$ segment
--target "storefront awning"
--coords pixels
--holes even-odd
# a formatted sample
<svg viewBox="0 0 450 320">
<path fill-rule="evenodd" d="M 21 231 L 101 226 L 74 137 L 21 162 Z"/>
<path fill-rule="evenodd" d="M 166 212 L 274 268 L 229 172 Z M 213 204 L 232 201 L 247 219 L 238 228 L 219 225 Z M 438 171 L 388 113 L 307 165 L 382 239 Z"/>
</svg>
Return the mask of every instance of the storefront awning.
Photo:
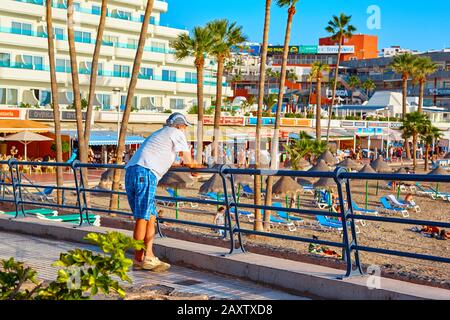
<svg viewBox="0 0 450 320">
<path fill-rule="evenodd" d="M 91 132 L 89 143 L 90 146 L 116 146 L 118 143 L 117 132 L 107 131 L 100 131 L 96 132 Z M 125 145 L 142 144 L 145 140 L 145 138 L 138 136 L 127 136 L 125 141 Z M 68 132 L 72 139 L 77 140 L 77 132 Z"/>
<path fill-rule="evenodd" d="M 39 133 L 44 133 L 49 131 L 49 127 L 38 122 L 30 120 L 0 120 L 0 133 L 15 133 L 25 131 L 27 131 Z"/>
</svg>

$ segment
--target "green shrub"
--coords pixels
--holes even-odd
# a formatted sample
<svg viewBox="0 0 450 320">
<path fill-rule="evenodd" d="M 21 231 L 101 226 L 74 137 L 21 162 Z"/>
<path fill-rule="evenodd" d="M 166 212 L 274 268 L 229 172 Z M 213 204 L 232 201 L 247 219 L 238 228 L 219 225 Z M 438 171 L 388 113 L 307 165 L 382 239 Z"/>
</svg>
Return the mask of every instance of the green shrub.
<svg viewBox="0 0 450 320">
<path fill-rule="evenodd" d="M 105 234 L 90 233 L 84 239 L 99 247 L 105 254 L 98 254 L 88 250 L 76 249 L 60 254 L 60 258 L 52 265 L 60 267 L 56 280 L 46 284 L 37 280 L 37 272 L 28 267 L 24 267 L 22 262 L 17 262 L 12 258 L 0 261 L 0 300 L 87 300 L 100 292 L 108 296 L 112 292 L 124 297 L 126 292 L 112 276 L 123 281 L 132 282 L 131 278 L 127 274 L 133 262 L 124 255 L 127 249 L 141 250 L 145 247 L 143 241 L 137 241 L 118 232 L 109 232 Z M 31 290 L 21 288 L 25 284 L 34 286 Z"/>
</svg>

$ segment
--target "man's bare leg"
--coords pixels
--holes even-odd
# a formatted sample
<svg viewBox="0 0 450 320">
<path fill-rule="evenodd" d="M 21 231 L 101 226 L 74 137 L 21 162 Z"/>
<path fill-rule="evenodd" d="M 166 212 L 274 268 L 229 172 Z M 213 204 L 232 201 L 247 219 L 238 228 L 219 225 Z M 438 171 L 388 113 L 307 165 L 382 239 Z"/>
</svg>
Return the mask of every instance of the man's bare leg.
<svg viewBox="0 0 450 320">
<path fill-rule="evenodd" d="M 148 221 L 147 221 L 143 219 L 137 219 L 136 222 L 133 236 L 135 240 L 140 240 L 145 242 L 147 229 Z M 135 260 L 141 262 L 144 260 L 145 254 L 145 250 L 136 250 L 135 255 Z"/>
<path fill-rule="evenodd" d="M 144 240 L 145 245 L 147 250 L 145 256 L 149 258 L 154 258 L 155 256 L 153 252 L 153 243 L 155 235 L 156 229 L 155 231 L 156 220 L 156 216 L 152 215 L 146 226 L 146 232 Z"/>
</svg>

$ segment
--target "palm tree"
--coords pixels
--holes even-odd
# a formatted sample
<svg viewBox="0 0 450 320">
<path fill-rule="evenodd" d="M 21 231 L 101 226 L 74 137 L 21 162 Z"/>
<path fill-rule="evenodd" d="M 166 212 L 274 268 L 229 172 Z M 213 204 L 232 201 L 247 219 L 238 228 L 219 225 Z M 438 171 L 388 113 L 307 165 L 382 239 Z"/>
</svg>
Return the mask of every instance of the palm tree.
<svg viewBox="0 0 450 320">
<path fill-rule="evenodd" d="M 240 70 L 234 75 L 233 76 L 231 80 L 233 84 L 234 82 L 235 88 L 234 93 L 236 96 L 237 87 L 237 83 L 241 81 L 242 79 L 242 75 Z"/>
<path fill-rule="evenodd" d="M 425 161 L 424 170 L 426 171 L 428 170 L 429 156 L 430 147 L 436 140 L 441 138 L 443 135 L 442 131 L 436 127 L 432 125 L 431 121 L 428 118 L 427 120 L 424 124 L 420 133 L 420 138 L 424 141 L 426 146 L 425 149 Z"/>
<path fill-rule="evenodd" d="M 291 164 L 294 170 L 299 170 L 302 169 L 298 167 L 298 162 L 306 157 L 318 156 L 327 150 L 327 144 L 323 141 L 312 139 L 305 131 L 300 131 L 298 139 L 291 141 L 290 145 L 286 145 L 285 147 L 291 161 Z"/>
<path fill-rule="evenodd" d="M 273 107 L 277 102 L 278 101 L 277 96 L 276 94 L 269 94 L 269 95 L 263 98 L 263 102 L 266 107 L 266 112 L 272 112 L 272 109 Z"/>
<path fill-rule="evenodd" d="M 271 168 L 275 170 L 278 166 L 279 135 L 281 111 L 283 103 L 284 91 L 286 78 L 289 47 L 293 18 L 296 13 L 296 5 L 299 0 L 277 0 L 277 5 L 282 8 L 288 8 L 288 16 L 287 20 L 284 44 L 283 55 L 280 79 L 277 107 L 275 119 L 274 133 L 272 138 L 271 149 Z M 267 183 L 265 205 L 270 207 L 272 204 L 272 198 L 273 176 L 268 176 Z M 270 228 L 270 211 L 265 209 L 264 216 L 264 229 L 268 231 Z"/>
<path fill-rule="evenodd" d="M 438 65 L 432 61 L 429 57 L 419 57 L 415 59 L 413 65 L 413 69 L 412 73 L 413 77 L 413 83 L 419 83 L 420 88 L 419 91 L 419 99 L 418 112 L 422 112 L 424 96 L 424 92 L 425 86 L 427 80 L 427 76 L 435 73 L 438 69 Z"/>
<path fill-rule="evenodd" d="M 266 69 L 270 24 L 271 0 L 266 0 L 265 9 L 265 18 L 263 36 L 263 41 L 261 51 L 260 78 L 258 92 L 258 99 L 257 120 L 255 142 L 255 165 L 256 169 L 260 169 L 261 159 L 261 140 L 262 118 L 263 107 L 265 95 L 265 89 Z M 254 179 L 254 204 L 258 206 L 262 205 L 261 188 L 262 190 L 261 176 L 255 174 Z M 255 214 L 254 231 L 263 231 L 262 217 L 260 209 L 255 209 Z"/>
<path fill-rule="evenodd" d="M 52 10 L 52 0 L 46 0 L 46 16 L 48 40 L 48 51 L 50 68 L 51 90 L 53 114 L 54 118 L 55 132 L 56 154 L 56 162 L 63 163 L 62 150 L 61 126 L 59 105 L 58 96 L 58 88 L 57 84 L 55 60 L 54 37 L 53 29 Z M 56 179 L 58 188 L 63 186 L 64 182 L 63 177 L 63 167 L 57 167 L 57 174 Z M 58 204 L 62 204 L 63 200 L 62 196 L 63 194 L 62 190 L 58 189 L 57 192 L 57 200 Z"/>
<path fill-rule="evenodd" d="M 376 86 L 373 80 L 369 78 L 362 83 L 362 87 L 366 90 L 366 94 L 368 98 L 369 96 L 371 91 L 375 89 L 376 87 Z"/>
<path fill-rule="evenodd" d="M 407 113 L 405 117 L 402 121 L 402 125 L 400 128 L 401 131 L 403 131 L 404 137 L 406 138 L 413 137 L 413 164 L 414 170 L 416 167 L 416 161 L 417 139 L 419 134 L 424 131 L 424 127 L 428 124 L 429 120 L 427 116 L 417 111 L 411 113 Z"/>
<path fill-rule="evenodd" d="M 321 91 L 321 86 L 323 77 L 323 73 L 329 71 L 330 69 L 329 65 L 325 64 L 321 62 L 314 62 L 311 69 L 311 77 L 317 81 L 317 87 L 316 91 L 317 91 L 316 95 L 317 99 L 316 110 L 316 138 L 319 142 L 321 139 L 321 98 L 322 100 Z"/>
<path fill-rule="evenodd" d="M 91 72 L 89 92 L 88 100 L 88 104 L 86 113 L 85 134 L 84 132 L 86 143 L 89 144 L 90 135 L 92 118 L 93 108 L 95 97 L 95 91 L 97 79 L 99 62 L 98 62 L 102 44 L 103 40 L 103 35 L 106 21 L 107 9 L 107 4 L 108 0 L 102 0 L 100 20 L 98 28 L 97 33 L 96 43 L 93 55 L 91 66 Z"/>
<path fill-rule="evenodd" d="M 212 49 L 211 54 L 217 61 L 216 100 L 216 104 L 214 120 L 214 130 L 213 151 L 215 162 L 217 163 L 219 156 L 220 124 L 220 120 L 222 108 L 222 89 L 223 85 L 222 81 L 223 77 L 225 61 L 231 56 L 231 48 L 246 41 L 248 39 L 243 34 L 241 26 L 236 26 L 235 22 L 231 23 L 225 19 L 215 20 L 207 24 L 206 28 L 210 29 L 215 41 Z"/>
<path fill-rule="evenodd" d="M 329 106 L 328 115 L 327 137 L 326 140 L 328 144 L 329 138 L 331 124 L 332 110 L 335 102 L 337 86 L 339 74 L 339 69 L 341 57 L 342 46 L 345 38 L 351 38 L 356 29 L 350 22 L 352 16 L 348 16 L 343 13 L 341 13 L 339 17 L 335 15 L 328 23 L 328 25 L 325 30 L 331 34 L 331 39 L 334 41 L 338 41 L 339 48 L 338 49 L 337 61 L 333 86 L 331 105 Z"/>
<path fill-rule="evenodd" d="M 391 69 L 395 72 L 402 75 L 403 87 L 402 93 L 403 97 L 402 102 L 402 119 L 404 119 L 407 112 L 407 92 L 408 80 L 414 70 L 414 61 L 417 58 L 410 53 L 406 53 L 399 55 L 395 56 L 391 64 Z M 411 155 L 408 140 L 405 140 L 405 149 L 408 159 L 411 159 Z"/>
<path fill-rule="evenodd" d="M 247 108 L 253 106 L 255 104 L 256 100 L 254 96 L 253 95 L 249 95 L 246 100 L 242 104 L 243 113 L 245 114 Z"/>
<path fill-rule="evenodd" d="M 83 120 L 81 105 L 81 97 L 79 81 L 79 77 L 77 60 L 77 56 L 75 46 L 74 27 L 74 23 L 73 12 L 74 14 L 73 0 L 67 0 L 67 18 L 68 34 L 69 50 L 71 66 L 72 83 L 73 93 L 74 105 L 76 116 L 77 133 L 78 141 L 78 148 L 81 162 L 86 163 L 88 162 L 87 150 L 87 146 L 84 135 Z M 88 182 L 87 177 L 87 173 L 86 169 L 83 169 L 83 183 L 87 188 Z"/>
<path fill-rule="evenodd" d="M 352 101 L 353 99 L 353 91 L 361 85 L 361 81 L 358 76 L 353 75 L 349 77 L 348 84 L 350 88 L 352 91 Z"/>
<path fill-rule="evenodd" d="M 203 128 L 204 106 L 204 80 L 204 73 L 205 57 L 210 54 L 215 40 L 209 28 L 195 27 L 193 31 L 192 37 L 187 34 L 180 34 L 177 39 L 171 43 L 171 47 L 175 50 L 175 55 L 178 60 L 184 59 L 187 57 L 194 57 L 195 61 L 194 63 L 197 70 L 197 100 L 198 110 L 197 133 L 197 162 L 202 164 L 203 138 Z"/>
<path fill-rule="evenodd" d="M 123 159 L 123 154 L 125 150 L 125 141 L 128 125 L 128 123 L 132 107 L 133 99 L 140 69 L 143 54 L 147 36 L 150 19 L 154 4 L 154 0 L 148 0 L 141 29 L 136 55 L 135 57 L 129 86 L 121 125 L 116 156 L 116 164 L 122 164 Z M 113 191 L 118 191 L 121 177 L 121 171 L 115 169 L 112 188 Z M 110 201 L 110 210 L 115 210 L 118 205 L 118 194 L 112 194 Z"/>
<path fill-rule="evenodd" d="M 265 78 L 267 78 L 267 94 L 270 94 L 270 82 L 271 78 L 275 77 L 274 76 L 274 72 L 275 73 L 272 68 L 267 68 L 265 71 Z"/>
</svg>

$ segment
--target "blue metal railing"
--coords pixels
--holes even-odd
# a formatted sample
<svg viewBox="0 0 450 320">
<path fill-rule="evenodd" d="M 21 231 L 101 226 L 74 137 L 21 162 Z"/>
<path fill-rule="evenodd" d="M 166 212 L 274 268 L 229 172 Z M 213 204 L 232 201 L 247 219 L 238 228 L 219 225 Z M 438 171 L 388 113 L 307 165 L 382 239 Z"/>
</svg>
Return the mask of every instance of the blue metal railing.
<svg viewBox="0 0 450 320">
<path fill-rule="evenodd" d="M 223 230 L 230 235 L 230 254 L 235 252 L 236 239 L 240 252 L 245 252 L 242 235 L 256 235 L 280 239 L 331 246 L 342 249 L 346 268 L 345 278 L 356 274 L 363 275 L 359 252 L 369 252 L 446 263 L 450 263 L 450 258 L 396 250 L 359 245 L 355 224 L 356 220 L 394 223 L 406 225 L 423 225 L 450 228 L 450 222 L 443 222 L 381 216 L 372 216 L 354 213 L 350 180 L 387 180 L 433 182 L 450 183 L 450 176 L 399 174 L 373 174 L 351 173 L 342 168 L 338 168 L 333 172 L 313 172 L 278 170 L 232 169 L 225 165 L 219 168 L 201 169 L 173 168 L 173 172 L 192 172 L 217 174 L 222 178 L 223 192 L 223 200 L 205 200 L 197 198 L 156 196 L 156 201 L 187 202 L 212 205 L 220 205 L 226 208 L 226 222 L 224 226 L 219 226 L 212 224 L 158 217 L 158 232 L 162 235 L 159 222 L 167 222 Z M 88 195 L 96 193 L 126 195 L 126 192 L 118 191 L 91 189 L 84 185 L 84 175 L 87 169 L 108 169 L 123 170 L 125 166 L 110 164 L 84 164 L 77 161 L 70 164 L 63 163 L 20 162 L 14 159 L 7 161 L 0 161 L 0 167 L 9 167 L 9 174 L 3 172 L 0 181 L 0 188 L 12 187 L 12 199 L 7 198 L 3 191 L 3 201 L 7 201 L 15 204 L 17 219 L 21 213 L 25 217 L 24 205 L 45 206 L 56 208 L 75 210 L 80 216 L 80 225 L 90 224 L 89 213 L 100 213 L 132 216 L 130 212 L 119 210 L 110 210 L 92 207 L 88 202 Z M 235 175 L 272 176 L 283 176 L 309 178 L 330 178 L 334 180 L 338 192 L 340 211 L 336 213 L 320 210 L 290 208 L 238 203 L 234 180 Z M 279 211 L 310 216 L 327 216 L 340 218 L 342 225 L 342 242 L 313 239 L 291 235 L 270 233 L 241 228 L 239 213 L 239 208 L 258 209 L 269 211 Z M 36 165 L 69 168 L 74 176 L 75 187 L 53 187 L 56 189 L 76 191 L 77 200 L 75 205 L 70 205 L 51 203 L 46 203 L 24 199 L 22 190 L 31 186 L 37 188 L 49 187 L 42 185 L 31 185 L 23 182 L 19 173 L 22 165 L 32 166 Z M 234 220 L 231 218 L 235 211 Z"/>
</svg>

